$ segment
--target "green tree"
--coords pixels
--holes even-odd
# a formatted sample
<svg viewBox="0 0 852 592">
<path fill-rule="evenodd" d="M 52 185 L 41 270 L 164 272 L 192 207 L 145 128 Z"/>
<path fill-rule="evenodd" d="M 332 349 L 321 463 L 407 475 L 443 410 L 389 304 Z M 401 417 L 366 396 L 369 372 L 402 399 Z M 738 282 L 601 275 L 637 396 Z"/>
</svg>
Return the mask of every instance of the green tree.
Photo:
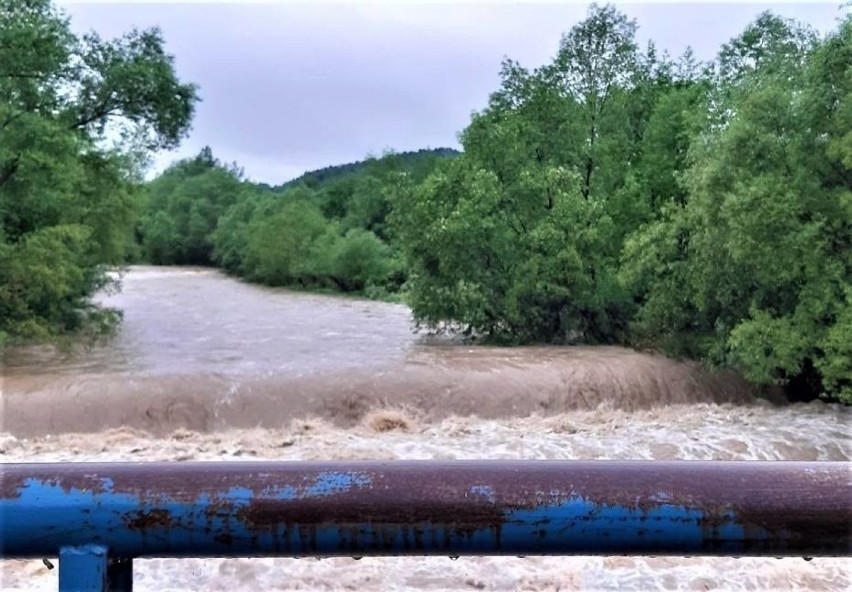
<svg viewBox="0 0 852 592">
<path fill-rule="evenodd" d="M 848 109 L 852 80 L 848 66 L 852 53 L 849 18 L 831 36 L 815 48 L 797 27 L 765 14 L 721 52 L 718 86 L 726 103 L 715 106 L 726 113 L 723 125 L 715 118 L 692 147 L 691 164 L 683 180 L 689 201 L 665 209 L 663 218 L 635 233 L 627 243 L 623 278 L 638 291 L 641 307 L 637 319 L 637 334 L 672 346 L 692 356 L 737 367 L 754 382 L 786 384 L 795 396 L 812 396 L 826 392 L 849 399 L 848 350 L 843 341 L 849 335 L 849 286 L 852 279 L 852 225 L 849 206 L 850 169 L 840 149 L 849 132 Z M 759 58 L 740 63 L 730 60 L 730 48 L 752 47 Z"/>
<path fill-rule="evenodd" d="M 146 258 L 154 264 L 183 264 L 208 265 L 213 262 L 213 234 L 220 220 L 228 208 L 255 191 L 242 177 L 242 172 L 236 165 L 226 166 L 214 158 L 210 149 L 206 148 L 194 158 L 176 163 L 148 185 L 148 210 L 139 227 Z"/>
<path fill-rule="evenodd" d="M 508 196 L 495 173 L 473 166 L 463 156 L 419 185 L 399 192 L 393 215 L 409 268 L 408 298 L 418 322 L 431 326 L 458 323 L 468 333 L 483 334 L 505 342 L 552 341 L 581 338 L 606 340 L 613 330 L 611 317 L 603 313 L 609 303 L 600 301 L 604 289 L 588 270 L 598 268 L 601 248 L 607 234 L 608 218 L 599 206 L 582 197 L 580 176 L 556 167 L 535 167 L 521 173 L 514 192 Z M 549 190 L 549 205 L 540 202 L 541 195 Z"/>
<path fill-rule="evenodd" d="M 196 98 L 194 86 L 180 83 L 175 76 L 171 57 L 163 50 L 163 41 L 158 30 L 134 31 L 114 41 L 105 41 L 93 34 L 78 37 L 71 32 L 67 18 L 46 0 L 0 0 L 0 223 L 0 253 L 4 263 L 0 278 L 0 342 L 5 338 L 44 338 L 81 327 L 87 317 L 102 325 L 103 315 L 95 315 L 88 298 L 109 282 L 104 264 L 120 264 L 129 254 L 138 193 L 140 158 L 147 149 L 174 147 L 187 131 Z M 122 137 L 118 144 L 111 143 L 111 137 Z"/>
<path fill-rule="evenodd" d="M 318 239 L 323 236 L 327 228 L 328 223 L 317 206 L 301 201 L 293 201 L 285 204 L 269 216 L 255 217 L 250 221 L 247 230 L 247 241 L 243 268 L 249 279 L 272 285 L 298 285 L 304 287 L 315 285 L 322 274 L 318 273 L 321 269 L 313 255 L 316 251 Z"/>
<path fill-rule="evenodd" d="M 334 249 L 332 257 L 332 264 L 329 275 L 344 291 L 362 291 L 369 287 L 382 288 L 386 286 L 394 265 L 390 248 L 371 231 L 362 229 L 351 229 L 339 240 L 334 243 Z"/>
<path fill-rule="evenodd" d="M 271 198 L 258 193 L 241 200 L 226 210 L 220 218 L 211 238 L 213 245 L 213 261 L 228 273 L 239 275 L 246 275 L 249 271 L 244 267 L 248 245 L 249 236 L 251 231 L 250 223 L 255 217 L 262 218 L 268 216 L 274 211 L 275 203 Z"/>
<path fill-rule="evenodd" d="M 599 7 L 593 3 L 586 19 L 564 36 L 553 64 L 544 68 L 541 73 L 554 85 L 561 96 L 571 99 L 577 106 L 575 113 L 582 127 L 583 135 L 578 147 L 583 196 L 588 199 L 596 192 L 599 197 L 606 197 L 618 183 L 614 168 L 607 167 L 601 170 L 600 160 L 622 158 L 626 138 L 620 138 L 618 132 L 626 129 L 624 117 L 624 93 L 633 86 L 638 63 L 637 46 L 635 40 L 637 25 L 610 5 Z"/>
<path fill-rule="evenodd" d="M 531 72 L 511 60 L 503 63 L 501 88 L 491 96 L 488 108 L 475 116 L 461 136 L 465 154 L 452 165 L 395 198 L 393 215 L 409 269 L 409 294 L 416 318 L 428 325 L 459 322 L 466 330 L 510 342 L 585 340 L 599 343 L 622 340 L 632 306 L 616 278 L 622 239 L 637 223 L 628 200 L 619 198 L 631 171 L 624 163 L 638 160 L 648 107 L 632 111 L 630 99 L 654 95 L 650 90 L 660 77 L 653 54 L 643 62 L 634 43 L 636 25 L 612 7 L 591 7 L 588 18 L 564 35 L 554 62 Z"/>
</svg>

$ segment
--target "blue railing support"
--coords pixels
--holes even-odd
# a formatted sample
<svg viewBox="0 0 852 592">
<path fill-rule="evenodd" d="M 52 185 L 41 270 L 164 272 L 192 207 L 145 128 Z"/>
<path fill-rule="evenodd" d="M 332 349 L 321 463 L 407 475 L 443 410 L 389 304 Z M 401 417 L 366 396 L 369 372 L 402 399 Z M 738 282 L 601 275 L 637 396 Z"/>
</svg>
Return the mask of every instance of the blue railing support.
<svg viewBox="0 0 852 592">
<path fill-rule="evenodd" d="M 116 592 L 131 592 L 133 587 L 132 559 L 111 557 L 107 546 L 91 544 L 73 547 L 64 546 L 59 549 L 59 591 Z"/>
<path fill-rule="evenodd" d="M 12 558 L 60 556 L 60 585 L 70 581 L 91 583 L 93 590 L 128 589 L 132 575 L 131 557 L 443 555 L 623 555 L 852 556 L 852 464 L 841 462 L 456 461 L 400 461 L 340 463 L 265 462 L 3 464 L 0 504 L 0 557 Z"/>
<path fill-rule="evenodd" d="M 90 544 L 79 546 L 64 546 L 59 549 L 59 586 L 61 590 L 71 590 L 75 589 L 90 590 L 108 590 L 108 548 L 103 545 Z"/>
</svg>

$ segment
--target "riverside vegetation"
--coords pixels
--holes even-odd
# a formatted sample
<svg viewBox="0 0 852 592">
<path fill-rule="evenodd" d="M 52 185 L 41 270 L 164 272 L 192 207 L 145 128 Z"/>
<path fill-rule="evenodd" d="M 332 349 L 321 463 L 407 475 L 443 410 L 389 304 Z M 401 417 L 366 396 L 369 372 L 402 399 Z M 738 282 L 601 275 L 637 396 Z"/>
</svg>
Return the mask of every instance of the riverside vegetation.
<svg viewBox="0 0 852 592">
<path fill-rule="evenodd" d="M 852 403 L 852 15 L 840 18 L 834 30 L 822 36 L 802 25 L 765 12 L 705 64 L 689 52 L 677 58 L 636 42 L 637 24 L 611 6 L 591 6 L 587 18 L 564 34 L 551 61 L 533 70 L 508 59 L 501 70 L 501 84 L 460 135 L 462 152 L 446 149 L 394 154 L 313 172 L 277 187 L 247 181 L 239 166 L 221 163 L 208 148 L 145 182 L 142 168 L 151 151 L 175 146 L 187 134 L 197 97 L 196 86 L 179 81 L 159 31 L 134 31 L 114 41 L 72 34 L 67 19 L 46 0 L 0 0 L 0 341 L 47 339 L 70 333 L 109 331 L 117 321 L 115 313 L 92 307 L 89 297 L 110 285 L 109 267 L 134 262 L 208 265 L 265 284 L 404 298 L 423 327 L 447 327 L 497 343 L 589 343 L 630 345 L 735 368 L 754 383 L 785 386 L 794 397 L 829 396 Z"/>
</svg>

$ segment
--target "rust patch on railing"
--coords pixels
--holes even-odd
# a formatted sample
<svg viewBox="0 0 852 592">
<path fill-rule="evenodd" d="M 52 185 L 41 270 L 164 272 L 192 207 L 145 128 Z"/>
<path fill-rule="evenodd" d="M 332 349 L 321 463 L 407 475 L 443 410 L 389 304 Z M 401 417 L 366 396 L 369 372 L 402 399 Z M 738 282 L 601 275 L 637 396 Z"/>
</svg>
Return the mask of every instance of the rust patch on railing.
<svg viewBox="0 0 852 592">
<path fill-rule="evenodd" d="M 144 530 L 158 528 L 170 528 L 179 524 L 179 521 L 173 521 L 170 511 L 162 509 L 152 509 L 147 511 L 135 511 L 123 517 L 125 524 L 132 530 Z"/>
<path fill-rule="evenodd" d="M 719 533 L 732 525 L 744 529 L 740 543 L 744 553 L 777 550 L 792 554 L 802 550 L 850 553 L 852 506 L 848 497 L 852 487 L 848 463 L 585 461 L 470 461 L 454 462 L 263 463 L 176 463 L 5 465 L 1 488 L 6 499 L 17 499 L 26 487 L 38 484 L 91 493 L 94 500 L 107 500 L 109 495 L 130 496 L 139 502 L 139 508 L 120 517 L 131 531 L 184 529 L 205 534 L 222 545 L 272 544 L 275 551 L 317 548 L 317 530 L 338 529 L 338 551 L 357 550 L 368 532 L 372 547 L 380 551 L 395 545 L 408 553 L 450 545 L 449 537 L 471 540 L 475 535 L 492 541 L 495 549 L 500 550 L 508 518 L 519 512 L 548 512 L 565 504 L 588 504 L 596 508 L 622 508 L 624 515 L 611 517 L 601 537 L 615 536 L 628 521 L 635 536 L 651 539 L 662 533 L 660 519 L 652 514 L 662 508 L 676 508 L 664 518 L 673 527 L 694 525 L 702 540 L 700 551 L 718 554 L 730 541 Z M 562 536 L 560 529 L 582 530 L 595 524 L 597 514 L 580 512 L 554 526 L 546 516 L 529 526 L 529 536 L 543 545 Z M 432 541 L 438 529 L 448 541 Z"/>
</svg>

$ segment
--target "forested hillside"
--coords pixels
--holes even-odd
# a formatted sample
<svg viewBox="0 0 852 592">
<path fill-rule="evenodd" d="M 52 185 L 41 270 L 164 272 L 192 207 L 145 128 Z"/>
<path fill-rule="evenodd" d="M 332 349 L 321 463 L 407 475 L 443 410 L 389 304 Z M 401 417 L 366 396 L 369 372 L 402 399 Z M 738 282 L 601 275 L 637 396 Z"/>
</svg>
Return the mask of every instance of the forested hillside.
<svg viewBox="0 0 852 592">
<path fill-rule="evenodd" d="M 442 149 L 396 154 L 312 172 L 275 188 L 247 182 L 237 165 L 228 166 L 216 160 L 208 147 L 195 158 L 176 163 L 147 186 L 147 213 L 142 217 L 138 232 L 145 260 L 157 264 L 215 265 L 233 274 L 266 284 L 362 293 L 372 297 L 386 297 L 399 292 L 405 278 L 404 267 L 395 247 L 387 220 L 395 178 L 403 177 L 416 184 L 428 176 L 441 161 L 458 155 L 454 150 Z"/>
<path fill-rule="evenodd" d="M 395 153 L 381 157 L 383 159 L 392 158 L 398 170 L 408 172 L 419 178 L 430 172 L 438 158 L 459 156 L 460 152 L 450 148 L 438 148 L 436 149 L 424 149 L 409 152 Z M 372 158 L 363 161 L 327 167 L 306 173 L 278 187 L 283 188 L 304 184 L 309 187 L 315 188 L 319 185 L 360 174 L 369 168 L 376 159 Z"/>
<path fill-rule="evenodd" d="M 107 283 L 104 267 L 137 259 L 156 264 L 214 265 L 249 280 L 267 284 L 404 298 L 421 326 L 459 331 L 477 339 L 501 343 L 592 343 L 629 345 L 736 368 L 754 383 L 784 385 L 797 398 L 825 394 L 852 402 L 852 18 L 847 14 L 824 36 L 802 25 L 765 12 L 705 64 L 689 53 L 676 57 L 637 42 L 637 24 L 611 6 L 592 6 L 586 19 L 554 41 L 554 59 L 535 69 L 506 59 L 498 88 L 461 133 L 462 154 L 446 148 L 399 154 L 318 170 L 277 186 L 249 183 L 238 166 L 219 162 L 211 149 L 175 164 L 151 182 L 141 183 L 139 163 L 147 150 L 174 146 L 187 130 L 195 101 L 195 87 L 179 82 L 157 31 L 134 32 L 117 41 L 75 37 L 46 0 L 3 1 L 0 101 L 0 336 L 41 338 L 111 321 L 88 304 L 88 298 Z M 111 145 L 118 128 L 128 140 Z"/>
</svg>

